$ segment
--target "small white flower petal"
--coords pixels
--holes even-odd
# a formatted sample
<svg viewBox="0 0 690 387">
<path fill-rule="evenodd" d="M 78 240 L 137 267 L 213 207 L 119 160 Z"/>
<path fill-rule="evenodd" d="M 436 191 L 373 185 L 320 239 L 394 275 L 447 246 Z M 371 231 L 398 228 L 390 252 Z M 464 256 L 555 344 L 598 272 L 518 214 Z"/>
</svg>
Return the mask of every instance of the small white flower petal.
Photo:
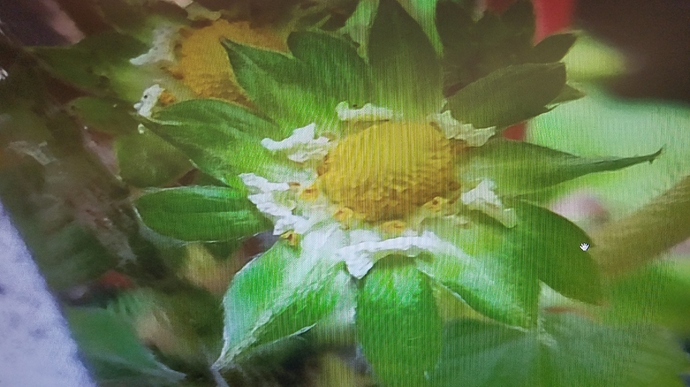
<svg viewBox="0 0 690 387">
<path fill-rule="evenodd" d="M 330 147 L 330 141 L 325 137 L 314 138 L 316 125 L 312 123 L 310 125 L 294 130 L 291 136 L 281 141 L 276 141 L 266 138 L 261 141 L 261 145 L 272 152 L 282 152 L 286 153 L 288 159 L 299 163 L 303 163 L 309 160 L 322 160 L 327 154 Z"/>
<path fill-rule="evenodd" d="M 134 65 L 140 66 L 148 64 L 156 64 L 161 62 L 166 63 L 171 63 L 175 61 L 175 57 L 174 50 L 177 39 L 178 29 L 170 25 L 167 25 L 156 28 L 153 32 L 152 46 L 147 52 L 134 58 L 130 59 L 130 63 Z"/>
<path fill-rule="evenodd" d="M 286 183 L 276 183 L 270 182 L 266 179 L 260 176 L 256 175 L 252 173 L 244 173 L 239 175 L 240 178 L 250 191 L 254 193 L 265 193 L 278 191 L 279 192 L 285 191 L 289 190 L 289 185 Z"/>
<path fill-rule="evenodd" d="M 480 211 L 499 221 L 507 227 L 514 227 L 517 223 L 517 218 L 513 209 L 508 209 L 504 208 L 502 203 L 494 191 L 495 184 L 492 180 L 484 179 L 475 188 L 461 195 L 461 200 L 468 208 Z"/>
<path fill-rule="evenodd" d="M 133 106 L 141 116 L 147 117 L 151 117 L 153 108 L 154 108 L 164 90 L 160 85 L 156 84 L 143 91 L 142 95 L 141 100 L 133 105 Z"/>
<path fill-rule="evenodd" d="M 374 121 L 397 120 L 402 119 L 402 115 L 390 109 L 381 107 L 377 107 L 369 103 L 365 104 L 362 108 L 356 109 L 351 109 L 347 102 L 340 102 L 336 107 L 336 112 L 340 121 L 351 121 L 355 122 L 366 121 Z"/>
<path fill-rule="evenodd" d="M 239 175 L 242 181 L 253 194 L 249 195 L 248 198 L 256 207 L 259 211 L 274 222 L 274 235 L 280 235 L 288 231 L 293 230 L 299 234 L 306 232 L 310 226 L 309 219 L 293 214 L 293 211 L 296 207 L 297 203 L 289 197 L 289 185 L 286 183 L 273 183 L 262 177 L 249 173 Z"/>
<path fill-rule="evenodd" d="M 429 116 L 429 120 L 433 123 L 437 125 L 446 138 L 461 140 L 465 142 L 470 146 L 477 147 L 484 145 L 496 132 L 495 127 L 481 128 L 476 128 L 471 124 L 465 124 L 453 118 L 450 111 L 448 110 L 442 113 L 433 114 Z"/>
<path fill-rule="evenodd" d="M 303 217 L 291 214 L 290 215 L 276 219 L 275 222 L 273 234 L 276 235 L 281 235 L 289 231 L 293 231 L 296 233 L 301 235 L 306 233 L 310 229 L 309 220 Z"/>
<path fill-rule="evenodd" d="M 419 236 L 407 236 L 375 241 L 365 241 L 340 248 L 337 252 L 338 256 L 344 261 L 351 275 L 359 279 L 363 278 L 372 267 L 376 261 L 392 254 L 402 254 L 412 258 L 424 252 L 435 253 L 457 253 L 459 249 L 450 243 L 441 239 L 432 232 L 427 231 Z"/>
</svg>

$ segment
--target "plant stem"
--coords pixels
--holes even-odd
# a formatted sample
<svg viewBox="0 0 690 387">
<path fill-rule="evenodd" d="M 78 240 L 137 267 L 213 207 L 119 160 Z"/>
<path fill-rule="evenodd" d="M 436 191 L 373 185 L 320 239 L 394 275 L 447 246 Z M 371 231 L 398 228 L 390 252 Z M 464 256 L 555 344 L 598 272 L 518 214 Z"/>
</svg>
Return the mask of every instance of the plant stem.
<svg viewBox="0 0 690 387">
<path fill-rule="evenodd" d="M 619 221 L 614 222 L 604 227 L 592 235 L 594 246 L 590 253 L 600 265 L 604 275 L 612 276 L 620 274 L 641 266 L 659 258 L 662 254 L 672 247 L 690 237 L 690 176 L 687 176 L 672 188 L 629 216 Z"/>
</svg>

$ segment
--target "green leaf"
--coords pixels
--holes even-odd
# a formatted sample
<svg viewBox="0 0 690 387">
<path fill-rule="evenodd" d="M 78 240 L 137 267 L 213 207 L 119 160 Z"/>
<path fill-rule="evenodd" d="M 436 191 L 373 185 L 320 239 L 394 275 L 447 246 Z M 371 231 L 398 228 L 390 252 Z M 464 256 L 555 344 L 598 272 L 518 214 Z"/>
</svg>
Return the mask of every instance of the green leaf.
<svg viewBox="0 0 690 387">
<path fill-rule="evenodd" d="M 87 37 L 75 45 L 67 47 L 35 47 L 30 50 L 40 59 L 47 70 L 55 76 L 67 82 L 97 95 L 103 95 L 116 96 L 125 100 L 134 101 L 139 99 L 148 79 L 142 72 L 129 62 L 129 59 L 138 56 L 146 51 L 146 46 L 135 38 L 115 32 L 105 32 L 100 34 Z"/>
<path fill-rule="evenodd" d="M 510 233 L 513 244 L 534 257 L 538 266 L 539 279 L 553 289 L 565 296 L 589 303 L 597 303 L 601 301 L 602 295 L 602 287 L 598 267 L 588 252 L 581 249 L 580 245 L 584 243 L 591 245 L 591 241 L 584 231 L 566 219 L 545 209 L 522 202 L 509 204 L 516 212 L 520 222 Z"/>
<path fill-rule="evenodd" d="M 78 98 L 70 102 L 69 106 L 71 110 L 79 119 L 83 124 L 91 130 L 95 130 L 115 135 L 135 133 L 138 123 L 131 114 L 134 110 L 130 104 L 122 100 L 92 97 L 87 96 Z"/>
<path fill-rule="evenodd" d="M 365 277 L 357 295 L 356 324 L 358 338 L 367 359 L 372 366 L 375 376 L 385 385 L 390 387 L 407 386 L 418 387 L 428 385 L 425 373 L 433 368 L 437 362 L 441 347 L 441 339 L 442 323 L 437 311 L 433 294 L 428 278 L 424 275 L 405 257 L 387 257 L 376 265 Z"/>
<path fill-rule="evenodd" d="M 628 324 L 646 323 L 663 325 L 680 332 L 687 332 L 690 319 L 690 294 L 687 290 L 690 286 L 690 266 L 684 259 L 677 261 L 663 261 L 640 269 L 615 279 L 607 288 L 607 308 L 603 311 L 606 321 Z"/>
<path fill-rule="evenodd" d="M 566 84 L 559 94 L 555 99 L 551 101 L 550 105 L 554 105 L 572 101 L 585 97 L 585 93 L 574 87 Z"/>
<path fill-rule="evenodd" d="M 575 44 L 577 37 L 574 33 L 563 33 L 548 36 L 538 43 L 532 50 L 529 56 L 529 61 L 533 63 L 541 63 L 558 62 L 567 54 L 571 47 Z"/>
<path fill-rule="evenodd" d="M 442 92 L 443 83 L 441 66 L 435 51 L 424 32 L 414 19 L 394 0 L 381 0 L 370 34 L 368 45 L 368 57 L 372 70 L 372 77 L 375 87 L 376 98 L 374 104 L 392 109 L 407 117 L 420 118 L 439 111 L 443 103 Z"/>
<path fill-rule="evenodd" d="M 164 185 L 175 180 L 193 168 L 187 157 L 179 150 L 148 130 L 145 130 L 141 133 L 137 132 L 119 137 L 115 140 L 114 149 L 117 157 L 120 175 L 124 181 L 136 187 L 152 187 Z"/>
<path fill-rule="evenodd" d="M 597 324 L 578 316 L 550 314 L 545 316 L 541 328 L 527 331 L 471 320 L 462 320 L 448 326 L 443 337 L 444 347 L 439 367 L 431 375 L 432 384 L 437 387 L 464 386 L 503 386 L 507 387 L 540 386 L 567 386 L 590 387 L 610 386 L 641 387 L 653 386 L 668 387 L 682 387 L 683 383 L 679 375 L 688 364 L 687 358 L 670 335 L 653 327 L 643 327 L 632 329 L 619 329 Z"/>
<path fill-rule="evenodd" d="M 324 84 L 319 103 L 328 107 L 332 116 L 335 116 L 335 106 L 340 102 L 345 101 L 352 105 L 362 106 L 369 101 L 371 86 L 371 77 L 369 68 L 364 61 L 358 54 L 355 47 L 345 40 L 324 32 L 310 31 L 294 32 L 288 37 L 288 46 L 293 55 L 305 65 L 308 73 Z"/>
<path fill-rule="evenodd" d="M 462 252 L 454 255 L 437 254 L 432 257 L 421 257 L 416 261 L 419 269 L 461 298 L 475 310 L 491 318 L 510 325 L 529 326 L 535 322 L 540 288 L 537 274 L 538 268 L 535 257 L 522 250 L 519 238 L 515 238 L 515 228 L 521 227 L 521 223 L 511 230 L 485 216 L 478 214 L 472 214 L 472 222 L 466 227 L 458 227 L 446 220 L 440 220 L 428 225 L 429 229 L 444 239 L 457 245 Z"/>
<path fill-rule="evenodd" d="M 530 142 L 564 152 L 586 156 L 605 155 L 640 155 L 652 153 L 663 147 L 663 154 L 652 163 L 639 164 L 614 173 L 596 174 L 583 177 L 556 187 L 554 191 L 561 193 L 586 187 L 589 192 L 597 197 L 602 205 L 614 219 L 630 213 L 661 193 L 669 189 L 681 179 L 690 174 L 690 159 L 688 155 L 690 140 L 688 133 L 690 126 L 690 110 L 687 105 L 658 101 L 633 101 L 614 97 L 600 90 L 589 87 L 585 98 L 560 106 L 547 114 L 530 121 L 528 133 Z"/>
<path fill-rule="evenodd" d="M 350 284 L 350 277 L 343 269 L 343 265 L 333 260 L 326 250 L 316 250 L 311 253 L 301 252 L 281 241 L 243 268 L 235 277 L 223 300 L 225 314 L 223 350 L 215 365 L 225 369 L 262 348 L 306 331 L 332 311 L 338 300 Z"/>
<path fill-rule="evenodd" d="M 208 241 L 238 239 L 270 228 L 270 223 L 256 211 L 253 204 L 247 200 L 244 193 L 231 188 L 194 186 L 156 190 L 145 194 L 136 200 L 135 205 L 144 223 L 156 232 L 186 241 Z"/>
<path fill-rule="evenodd" d="M 238 82 L 262 111 L 280 125 L 284 134 L 290 134 L 292 130 L 307 125 L 316 121 L 328 121 L 334 114 L 334 107 L 327 103 L 322 103 L 322 96 L 325 91 L 325 86 L 309 72 L 309 68 L 304 63 L 279 52 L 264 50 L 224 40 L 222 43 L 226 50 L 236 78 Z M 325 51 L 321 55 L 327 55 Z"/>
<path fill-rule="evenodd" d="M 108 270 L 117 266 L 118 258 L 104 246 L 90 230 L 76 222 L 72 222 L 48 236 L 38 228 L 36 224 L 24 224 L 15 217 L 14 221 L 26 226 L 32 226 L 24 232 L 23 237 L 31 248 L 32 254 L 51 288 L 55 290 L 62 290 L 94 281 Z M 7 198 L 3 197 L 3 201 L 7 207 Z"/>
<path fill-rule="evenodd" d="M 199 169 L 227 184 L 239 188 L 245 188 L 236 175 L 245 172 L 254 172 L 268 177 L 275 162 L 272 156 L 260 143 L 262 138 L 278 133 L 278 128 L 272 123 L 255 115 L 242 107 L 217 100 L 208 99 L 184 101 L 170 106 L 162 110 L 146 123 L 146 127 L 185 153 Z"/>
<path fill-rule="evenodd" d="M 78 344 L 86 362 L 99 384 L 129 385 L 171 386 L 177 384 L 184 378 L 184 374 L 174 371 L 156 360 L 152 352 L 141 343 L 130 326 L 106 310 L 70 308 L 66 314 L 74 339 Z"/>
<path fill-rule="evenodd" d="M 537 191 L 590 173 L 617 170 L 647 161 L 651 162 L 660 154 L 661 150 L 649 155 L 621 158 L 611 157 L 585 158 L 528 143 L 499 139 L 495 139 L 488 142 L 482 147 L 466 149 L 457 162 L 459 169 L 459 176 L 462 181 L 469 182 L 485 179 L 490 179 L 496 183 L 496 192 L 503 196 L 515 196 Z"/>
<path fill-rule="evenodd" d="M 488 127 L 492 126 L 503 127 L 523 121 L 548 111 L 547 105 L 559 95 L 565 84 L 566 76 L 564 65 L 559 63 L 551 64 L 531 64 L 513 65 L 497 70 L 465 87 L 448 100 L 448 107 L 456 119 L 465 123 L 470 123 L 477 127 Z"/>
</svg>

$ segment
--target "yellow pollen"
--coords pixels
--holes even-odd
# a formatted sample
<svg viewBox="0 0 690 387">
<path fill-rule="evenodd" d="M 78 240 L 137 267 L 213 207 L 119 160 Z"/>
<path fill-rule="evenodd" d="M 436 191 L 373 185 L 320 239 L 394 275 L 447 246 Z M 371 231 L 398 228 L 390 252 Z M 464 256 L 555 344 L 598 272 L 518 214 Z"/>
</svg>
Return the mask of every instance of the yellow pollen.
<svg viewBox="0 0 690 387">
<path fill-rule="evenodd" d="M 299 192 L 301 188 L 301 184 L 298 182 L 288 182 L 288 186 L 290 191 L 296 194 L 299 193 Z"/>
<path fill-rule="evenodd" d="M 180 32 L 182 37 L 176 50 L 177 65 L 169 70 L 173 75 L 178 78 L 196 94 L 200 97 L 210 97 L 224 99 L 240 103 L 247 104 L 247 100 L 237 84 L 226 52 L 220 42 L 223 38 L 232 40 L 239 43 L 253 45 L 259 47 L 285 51 L 285 43 L 275 33 L 268 30 L 252 29 L 248 22 L 231 22 L 220 19 L 205 27 L 197 29 L 185 29 Z"/>
<path fill-rule="evenodd" d="M 340 141 L 336 147 L 331 150 L 318 170 L 320 175 L 318 180 L 321 190 L 334 202 L 363 214 L 366 221 L 374 221 L 399 219 L 410 213 L 417 207 L 449 192 L 458 189 L 459 185 L 453 177 L 453 161 L 454 153 L 450 143 L 439 131 L 429 124 L 384 122 L 370 127 L 358 133 L 351 135 Z"/>
<path fill-rule="evenodd" d="M 297 246 L 299 242 L 299 234 L 298 234 L 293 231 L 288 231 L 280 235 L 280 238 L 286 240 L 289 245 L 292 246 Z"/>
<path fill-rule="evenodd" d="M 165 90 L 159 97 L 158 102 L 161 106 L 167 106 L 172 104 L 176 102 L 177 100 L 175 96 L 171 93 L 169 91 Z"/>
<path fill-rule="evenodd" d="M 404 221 L 398 220 L 394 220 L 392 221 L 384 222 L 381 226 L 381 230 L 386 233 L 393 234 L 399 234 L 405 231 L 407 225 Z"/>
<path fill-rule="evenodd" d="M 349 228 L 352 221 L 355 217 L 355 213 L 351 208 L 344 207 L 337 210 L 333 215 L 335 220 L 342 223 L 345 228 Z"/>
<path fill-rule="evenodd" d="M 307 201 L 312 201 L 317 199 L 319 194 L 319 191 L 317 186 L 315 185 L 311 185 L 303 190 L 300 195 L 300 199 Z"/>
<path fill-rule="evenodd" d="M 433 212 L 440 212 L 445 208 L 448 203 L 448 199 L 441 197 L 438 196 L 426 203 L 421 207 L 423 208 Z"/>
</svg>

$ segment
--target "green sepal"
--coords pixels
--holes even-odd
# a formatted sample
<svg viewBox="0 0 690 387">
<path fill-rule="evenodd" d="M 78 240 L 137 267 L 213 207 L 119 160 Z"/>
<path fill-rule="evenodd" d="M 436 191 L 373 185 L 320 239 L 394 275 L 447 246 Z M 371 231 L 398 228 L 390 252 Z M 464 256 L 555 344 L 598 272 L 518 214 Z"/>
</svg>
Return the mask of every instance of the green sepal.
<svg viewBox="0 0 690 387">
<path fill-rule="evenodd" d="M 539 279 L 554 290 L 567 297 L 594 304 L 601 302 L 603 295 L 601 280 L 598 266 L 589 253 L 580 247 L 583 243 L 591 247 L 592 242 L 585 232 L 568 220 L 546 209 L 523 202 L 515 202 L 506 204 L 515 211 L 519 220 L 519 224 L 508 232 L 512 244 L 533 257 L 537 266 Z"/>
<path fill-rule="evenodd" d="M 120 175 L 125 182 L 136 187 L 152 187 L 165 185 L 180 177 L 193 168 L 187 157 L 179 150 L 158 136 L 147 130 L 117 137 L 115 141 L 114 148 L 118 163 Z"/>
<path fill-rule="evenodd" d="M 481 147 L 473 148 L 467 148 L 457 161 L 460 181 L 470 182 L 486 179 L 492 180 L 496 185 L 496 193 L 502 196 L 512 196 L 521 195 L 537 191 L 591 173 L 616 170 L 644 162 L 652 162 L 660 154 L 661 150 L 649 155 L 621 158 L 611 157 L 581 157 L 529 143 L 499 139 L 493 139 Z"/>
<path fill-rule="evenodd" d="M 313 90 L 319 94 L 319 104 L 330 109 L 331 118 L 335 120 L 335 108 L 337 104 L 344 101 L 353 106 L 362 106 L 369 101 L 371 89 L 371 77 L 370 70 L 363 58 L 359 56 L 356 49 L 352 43 L 328 33 L 316 31 L 304 31 L 300 32 L 293 32 L 288 38 L 288 47 L 295 58 L 303 63 L 308 73 L 319 81 L 313 83 L 322 86 L 322 90 Z"/>
<path fill-rule="evenodd" d="M 94 130 L 114 135 L 130 134 L 136 132 L 139 123 L 131 115 L 134 110 L 131 104 L 122 100 L 107 98 L 102 98 L 86 96 L 75 99 L 69 103 L 70 110 L 80 121 L 85 126 L 90 130 Z"/>
<path fill-rule="evenodd" d="M 564 58 L 570 49 L 575 43 L 577 39 L 577 35 L 573 33 L 562 33 L 548 36 L 538 43 L 529 54 L 528 61 L 534 63 L 542 63 L 557 62 Z"/>
<path fill-rule="evenodd" d="M 115 32 L 109 31 L 87 37 L 75 45 L 66 47 L 35 47 L 30 49 L 35 56 L 40 59 L 43 66 L 54 76 L 82 89 L 98 95 L 116 96 L 128 101 L 135 101 L 139 99 L 148 79 L 138 68 L 129 62 L 129 60 L 147 51 L 147 47 L 135 38 Z"/>
<path fill-rule="evenodd" d="M 357 295 L 356 324 L 358 340 L 368 361 L 372 366 L 375 377 L 385 385 L 390 387 L 409 386 L 418 387 L 428 385 L 425 374 L 436 365 L 440 353 L 442 325 L 436 306 L 432 288 L 427 276 L 419 272 L 410 258 L 390 256 L 378 262 L 363 280 Z"/>
<path fill-rule="evenodd" d="M 198 168 L 228 185 L 238 188 L 244 187 L 236 175 L 245 172 L 254 172 L 263 176 L 269 176 L 275 162 L 270 152 L 261 146 L 260 142 L 263 137 L 277 134 L 279 130 L 275 124 L 252 113 L 245 108 L 218 100 L 207 99 L 184 101 L 162 109 L 151 120 L 145 120 L 146 127 L 185 153 Z"/>
<path fill-rule="evenodd" d="M 432 256 L 422 256 L 416 260 L 419 269 L 452 292 L 474 309 L 488 317 L 506 324 L 527 327 L 535 323 L 538 310 L 538 299 L 540 288 L 537 262 L 531 254 L 526 254 L 521 248 L 518 237 L 513 237 L 521 223 L 511 230 L 481 214 L 469 214 L 471 221 L 466 227 L 459 227 L 445 220 L 439 220 L 428 225 L 429 229 L 442 238 L 454 244 L 461 250 L 452 255 L 436 254 Z"/>
<path fill-rule="evenodd" d="M 564 314 L 546 314 L 539 329 L 524 330 L 473 320 L 460 320 L 447 326 L 443 338 L 444 347 L 439 365 L 431 375 L 432 385 L 438 387 L 465 386 L 469 387 L 490 386 L 520 387 L 527 386 L 573 386 L 586 387 L 617 386 L 644 387 L 648 386 L 679 387 L 684 385 L 679 374 L 689 365 L 686 356 L 668 333 L 655 327 L 640 327 L 628 329 L 621 329 L 595 323 L 579 316 Z"/>
<path fill-rule="evenodd" d="M 223 305 L 225 315 L 224 326 L 224 343 L 222 353 L 214 365 L 221 369 L 225 369 L 266 347 L 307 331 L 331 312 L 347 287 L 351 285 L 349 275 L 345 272 L 342 264 L 335 261 L 325 254 L 305 254 L 284 242 L 279 242 L 273 247 L 251 262 L 236 274 L 230 287 L 224 296 Z"/>
<path fill-rule="evenodd" d="M 368 44 L 368 59 L 371 66 L 375 92 L 374 104 L 388 108 L 400 113 L 409 118 L 424 118 L 429 114 L 438 112 L 443 104 L 442 88 L 443 84 L 443 77 L 441 65 L 436 53 L 427 36 L 417 22 L 394 0 L 381 0 L 370 32 Z"/>
<path fill-rule="evenodd" d="M 284 135 L 288 135 L 293 130 L 315 122 L 328 122 L 334 114 L 334 108 L 322 103 L 322 96 L 325 86 L 309 72 L 310 68 L 302 62 L 285 54 L 274 51 L 261 49 L 239 44 L 225 39 L 222 43 L 227 52 L 235 76 L 240 86 L 245 90 L 252 101 L 266 114 L 281 126 Z"/>
<path fill-rule="evenodd" d="M 140 342 L 131 326 L 110 312 L 103 309 L 96 309 L 68 308 L 65 313 L 70 326 L 71 332 L 89 369 L 99 383 L 109 384 L 170 386 L 177 385 L 186 375 L 173 370 L 156 360 L 154 354 Z"/>
<path fill-rule="evenodd" d="M 437 2 L 436 13 L 436 27 L 443 43 L 444 91 L 444 95 L 451 96 L 464 87 L 494 71 L 510 65 L 520 64 L 528 61 L 531 52 L 535 25 L 531 1 L 517 1 L 503 13 L 485 12 L 478 21 L 474 20 L 474 5 L 470 3 L 445 0 Z"/>
<path fill-rule="evenodd" d="M 448 108 L 456 119 L 464 123 L 469 123 L 479 128 L 495 126 L 503 127 L 523 121 L 548 111 L 547 105 L 557 97 L 562 91 L 566 81 L 565 66 L 559 62 L 548 64 L 529 64 L 513 65 L 495 71 L 463 88 L 454 95 L 448 99 Z"/>
<path fill-rule="evenodd" d="M 580 99 L 581 98 L 585 97 L 586 94 L 582 91 L 566 83 L 563 88 L 557 97 L 549 103 L 551 106 Z"/>
<path fill-rule="evenodd" d="M 219 187 L 212 187 L 190 186 L 149 191 L 136 200 L 135 205 L 144 223 L 158 233 L 182 240 L 189 241 L 213 241 L 238 239 L 270 228 L 270 222 L 257 212 L 254 205 L 246 199 L 245 193 L 231 188 Z"/>
</svg>

